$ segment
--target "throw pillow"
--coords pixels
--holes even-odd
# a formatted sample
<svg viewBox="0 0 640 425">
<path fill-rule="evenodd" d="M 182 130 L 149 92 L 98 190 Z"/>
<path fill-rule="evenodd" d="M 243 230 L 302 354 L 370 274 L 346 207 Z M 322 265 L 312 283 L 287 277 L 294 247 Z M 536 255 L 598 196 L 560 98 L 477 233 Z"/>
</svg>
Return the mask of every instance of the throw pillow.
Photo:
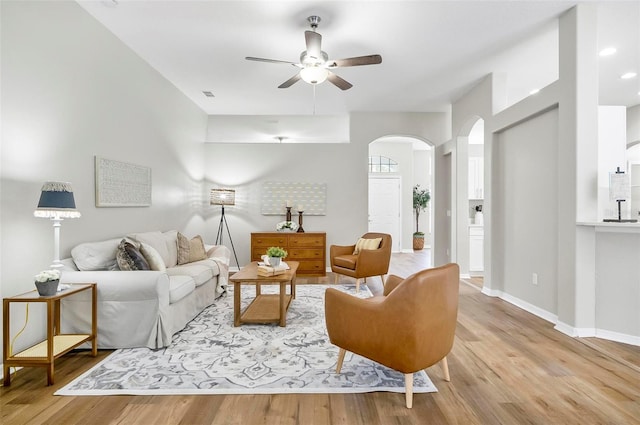
<svg viewBox="0 0 640 425">
<path fill-rule="evenodd" d="M 361 250 L 374 250 L 379 248 L 382 238 L 378 238 L 368 239 L 360 238 L 357 242 L 354 250 L 353 255 L 358 255 Z"/>
<path fill-rule="evenodd" d="M 124 271 L 141 270 L 150 270 L 150 266 L 138 248 L 138 246 L 131 241 L 123 238 L 118 247 L 116 257 L 119 268 Z"/>
<path fill-rule="evenodd" d="M 145 243 L 141 243 L 140 251 L 149 264 L 151 270 L 160 271 L 166 271 L 166 266 L 162 257 L 158 251 L 150 245 Z"/>
<path fill-rule="evenodd" d="M 159 231 L 152 231 L 148 232 L 127 234 L 125 237 L 136 242 L 139 244 L 144 243 L 153 247 L 161 256 L 165 265 L 169 265 L 171 261 L 171 257 L 169 251 L 169 245 L 165 236 Z M 175 237 L 172 242 L 175 246 Z"/>
<path fill-rule="evenodd" d="M 190 240 L 179 232 L 177 234 L 178 260 L 178 265 L 186 264 L 192 262 L 206 259 L 206 251 L 204 247 L 204 242 L 199 234 Z"/>
</svg>

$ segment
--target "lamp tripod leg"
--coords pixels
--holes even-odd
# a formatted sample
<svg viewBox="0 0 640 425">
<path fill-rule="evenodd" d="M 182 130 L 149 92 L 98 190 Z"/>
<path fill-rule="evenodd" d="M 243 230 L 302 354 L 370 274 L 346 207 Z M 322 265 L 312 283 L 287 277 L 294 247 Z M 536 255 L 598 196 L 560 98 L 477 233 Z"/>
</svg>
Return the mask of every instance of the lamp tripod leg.
<svg viewBox="0 0 640 425">
<path fill-rule="evenodd" d="M 223 224 L 225 219 L 224 212 L 224 208 L 223 210 L 219 225 L 215 242 L 215 245 L 222 244 L 223 244 Z"/>
<path fill-rule="evenodd" d="M 232 239 L 229 229 L 227 221 L 225 216 L 223 215 L 222 217 L 224 221 L 225 227 L 226 225 L 227 232 L 232 248 L 232 249 L 236 263 L 238 267 L 238 270 L 240 270 L 240 268 L 236 253 L 234 245 Z"/>
</svg>

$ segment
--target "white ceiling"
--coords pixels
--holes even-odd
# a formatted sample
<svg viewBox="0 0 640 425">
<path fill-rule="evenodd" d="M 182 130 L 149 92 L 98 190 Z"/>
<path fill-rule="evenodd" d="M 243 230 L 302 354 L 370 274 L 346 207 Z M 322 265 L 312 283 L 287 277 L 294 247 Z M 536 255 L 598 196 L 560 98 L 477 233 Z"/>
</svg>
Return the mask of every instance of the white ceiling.
<svg viewBox="0 0 640 425">
<path fill-rule="evenodd" d="M 318 1 L 154 1 L 114 0 L 90 1 L 78 0 L 80 5 L 209 114 L 256 115 L 295 115 L 318 114 L 342 115 L 352 111 L 443 111 L 491 71 L 507 73 L 510 104 L 523 98 L 533 89 L 542 87 L 558 78 L 557 17 L 578 2 L 572 1 Z M 629 106 L 640 104 L 640 77 L 622 81 L 618 76 L 629 71 L 640 72 L 640 1 L 597 1 L 599 13 L 599 47 L 617 46 L 617 54 L 600 60 L 600 103 Z M 349 91 L 342 91 L 328 82 L 316 86 L 315 100 L 312 86 L 301 81 L 286 89 L 276 88 L 298 71 L 290 65 L 246 61 L 245 55 L 296 62 L 305 48 L 304 31 L 309 29 L 306 17 L 318 14 L 322 19 L 317 31 L 323 35 L 322 49 L 333 59 L 374 54 L 382 55 L 382 64 L 338 69 L 336 73 L 354 85 Z M 211 91 L 216 97 L 205 97 L 202 91 Z"/>
</svg>

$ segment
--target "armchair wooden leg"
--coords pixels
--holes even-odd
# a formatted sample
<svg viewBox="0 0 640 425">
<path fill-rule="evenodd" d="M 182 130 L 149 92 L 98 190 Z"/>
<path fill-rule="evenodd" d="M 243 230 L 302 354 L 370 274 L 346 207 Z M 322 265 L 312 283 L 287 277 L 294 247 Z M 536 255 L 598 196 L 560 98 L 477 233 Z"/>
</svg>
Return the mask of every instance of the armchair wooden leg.
<svg viewBox="0 0 640 425">
<path fill-rule="evenodd" d="M 359 293 L 360 285 L 360 280 L 362 279 L 358 278 L 356 280 L 356 293 Z"/>
<path fill-rule="evenodd" d="M 334 272 L 334 284 L 337 284 L 338 282 L 338 274 Z"/>
<path fill-rule="evenodd" d="M 450 376 L 449 372 L 448 363 L 446 356 L 441 360 L 442 370 L 443 368 L 444 377 L 445 381 L 449 382 L 450 380 Z"/>
<path fill-rule="evenodd" d="M 414 379 L 413 373 L 409 373 L 404 375 L 405 379 L 405 389 L 406 407 L 408 408 L 412 408 L 413 394 L 413 377 Z"/>
<path fill-rule="evenodd" d="M 343 363 L 346 352 L 346 350 L 341 348 L 340 347 L 338 358 L 336 369 L 336 373 L 340 373 Z"/>
<path fill-rule="evenodd" d="M 386 283 L 386 278 L 385 280 L 386 275 L 380 275 L 383 287 L 383 289 Z"/>
</svg>

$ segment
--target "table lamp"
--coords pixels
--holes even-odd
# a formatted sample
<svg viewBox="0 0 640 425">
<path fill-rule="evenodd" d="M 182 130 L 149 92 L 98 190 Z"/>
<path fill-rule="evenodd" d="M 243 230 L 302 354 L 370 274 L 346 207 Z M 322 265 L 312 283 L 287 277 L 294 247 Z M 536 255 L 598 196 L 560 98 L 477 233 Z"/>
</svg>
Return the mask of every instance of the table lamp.
<svg viewBox="0 0 640 425">
<path fill-rule="evenodd" d="M 57 269 L 63 267 L 60 258 L 59 243 L 60 245 L 60 231 L 61 223 L 64 218 L 77 218 L 82 215 L 76 209 L 73 191 L 70 183 L 62 182 L 45 182 L 41 190 L 41 194 L 39 202 L 34 214 L 34 217 L 49 218 L 53 221 L 54 233 L 54 259 L 51 268 Z"/>
</svg>

